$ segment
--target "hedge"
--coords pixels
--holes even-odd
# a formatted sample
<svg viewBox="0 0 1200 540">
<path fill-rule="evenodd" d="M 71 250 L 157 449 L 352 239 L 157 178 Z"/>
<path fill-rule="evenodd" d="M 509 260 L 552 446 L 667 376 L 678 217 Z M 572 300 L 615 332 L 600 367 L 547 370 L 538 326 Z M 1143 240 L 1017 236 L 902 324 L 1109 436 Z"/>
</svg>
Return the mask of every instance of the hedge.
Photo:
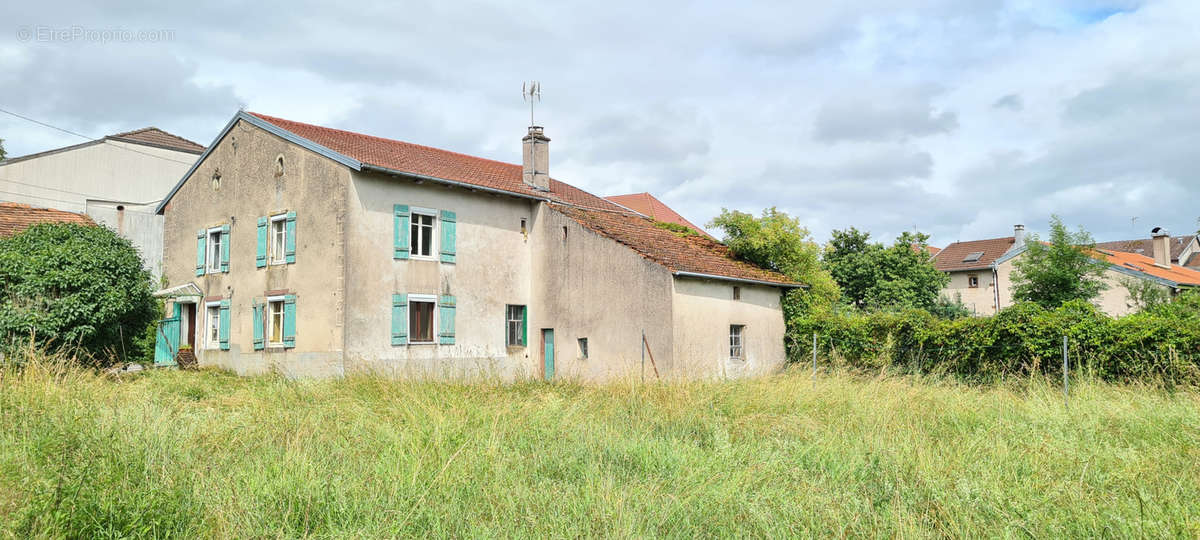
<svg viewBox="0 0 1200 540">
<path fill-rule="evenodd" d="M 1087 302 L 1074 301 L 1051 311 L 1031 303 L 1017 304 L 992 317 L 975 317 L 952 320 L 939 319 L 920 309 L 889 313 L 838 313 L 793 317 L 788 323 L 790 357 L 795 361 L 809 361 L 813 332 L 818 333 L 818 354 L 854 368 L 952 374 L 968 379 L 991 380 L 1011 376 L 1036 374 L 1062 375 L 1062 338 L 1066 335 L 1071 368 L 1106 380 L 1121 381 L 1138 380 L 1165 382 L 1169 384 L 1200 384 L 1200 295 L 1192 293 L 1180 297 L 1176 302 L 1120 318 L 1109 317 Z"/>
</svg>

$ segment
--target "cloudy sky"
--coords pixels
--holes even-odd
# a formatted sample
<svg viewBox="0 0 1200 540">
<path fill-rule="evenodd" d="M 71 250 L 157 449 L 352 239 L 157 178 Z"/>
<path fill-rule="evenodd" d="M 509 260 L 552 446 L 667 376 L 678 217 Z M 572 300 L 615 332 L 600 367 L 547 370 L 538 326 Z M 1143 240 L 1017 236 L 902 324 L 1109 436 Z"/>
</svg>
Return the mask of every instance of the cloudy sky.
<svg viewBox="0 0 1200 540">
<path fill-rule="evenodd" d="M 933 235 L 932 244 L 1009 235 L 1015 222 L 1043 231 L 1052 212 L 1091 231 L 1099 241 L 1140 237 L 1159 224 L 1178 234 L 1197 230 L 1200 207 L 1200 5 L 1196 0 L 975 0 L 879 0 L 790 2 L 677 2 L 343 3 L 328 7 L 296 2 L 242 6 L 235 2 L 137 2 L 118 7 L 96 3 L 21 2 L 6 6 L 0 33 L 0 107 L 93 137 L 153 125 L 207 145 L 238 108 L 516 162 L 529 113 L 519 94 L 522 80 L 539 79 L 545 95 L 535 114 L 552 138 L 551 175 L 602 195 L 650 191 L 695 222 L 705 223 L 724 207 L 753 212 L 775 205 L 798 217 L 822 241 L 831 230 L 855 226 L 886 240 L 913 227 Z M 76 138 L 0 113 L 0 133 L 11 156 L 81 142 Z"/>
</svg>

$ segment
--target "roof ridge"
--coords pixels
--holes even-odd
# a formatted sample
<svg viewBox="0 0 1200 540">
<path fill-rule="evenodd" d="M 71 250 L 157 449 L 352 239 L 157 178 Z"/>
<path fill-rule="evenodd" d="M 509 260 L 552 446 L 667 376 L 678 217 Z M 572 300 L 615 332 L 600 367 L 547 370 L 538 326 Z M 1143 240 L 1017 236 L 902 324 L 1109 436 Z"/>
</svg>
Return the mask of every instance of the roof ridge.
<svg viewBox="0 0 1200 540">
<path fill-rule="evenodd" d="M 482 161 L 486 161 L 512 167 L 522 167 L 522 165 L 474 155 L 456 151 L 395 139 L 358 132 L 292 120 L 251 111 L 247 111 L 247 113 L 264 119 L 275 120 L 327 130 L 349 135 L 391 143 L 398 143 L 423 149 L 446 153 Z"/>
</svg>

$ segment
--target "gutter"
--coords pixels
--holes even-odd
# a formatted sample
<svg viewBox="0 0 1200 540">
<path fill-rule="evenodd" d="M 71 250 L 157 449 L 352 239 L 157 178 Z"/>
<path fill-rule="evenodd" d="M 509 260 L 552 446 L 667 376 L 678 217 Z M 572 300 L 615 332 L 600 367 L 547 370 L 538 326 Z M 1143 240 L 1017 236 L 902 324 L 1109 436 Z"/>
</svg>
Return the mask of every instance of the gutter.
<svg viewBox="0 0 1200 540">
<path fill-rule="evenodd" d="M 769 286 L 788 289 L 806 289 L 810 286 L 802 284 L 788 284 L 765 281 L 708 274 L 694 272 L 680 271 L 676 271 L 672 274 L 677 277 L 687 277 L 735 282 Z"/>
</svg>

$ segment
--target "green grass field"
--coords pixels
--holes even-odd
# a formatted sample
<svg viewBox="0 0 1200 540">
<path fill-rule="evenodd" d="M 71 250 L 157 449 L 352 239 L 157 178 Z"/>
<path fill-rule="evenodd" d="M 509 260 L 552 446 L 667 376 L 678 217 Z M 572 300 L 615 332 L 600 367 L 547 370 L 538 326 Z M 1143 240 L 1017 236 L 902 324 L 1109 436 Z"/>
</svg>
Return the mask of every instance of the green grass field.
<svg viewBox="0 0 1200 540">
<path fill-rule="evenodd" d="M 984 387 L 906 378 L 876 378 L 837 373 L 811 381 L 803 371 L 753 381 L 650 385 L 447 384 L 399 382 L 366 377 L 324 381 L 291 381 L 275 377 L 239 378 L 219 372 L 155 372 L 118 383 L 77 371 L 36 366 L 0 374 L 0 536 L 358 537 L 427 536 L 482 537 L 713 536 L 1200 537 L 1200 393 L 1079 381 L 1066 411 L 1059 386 L 1039 380 Z"/>
</svg>

